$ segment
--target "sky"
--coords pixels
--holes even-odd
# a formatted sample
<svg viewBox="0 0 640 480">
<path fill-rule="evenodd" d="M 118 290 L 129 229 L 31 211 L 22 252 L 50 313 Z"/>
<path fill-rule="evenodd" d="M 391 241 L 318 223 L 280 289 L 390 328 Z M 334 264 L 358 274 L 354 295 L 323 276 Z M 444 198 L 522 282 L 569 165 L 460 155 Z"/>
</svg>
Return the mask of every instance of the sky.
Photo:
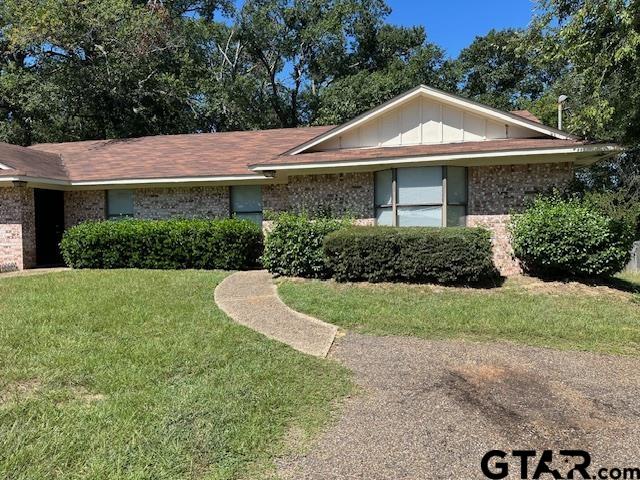
<svg viewBox="0 0 640 480">
<path fill-rule="evenodd" d="M 393 11 L 388 20 L 391 23 L 409 26 L 414 25 L 423 25 L 426 29 L 428 39 L 444 48 L 449 56 L 456 57 L 461 49 L 470 44 L 476 36 L 484 35 L 492 29 L 517 28 L 526 27 L 530 22 L 535 5 L 532 0 L 386 0 Z"/>
</svg>

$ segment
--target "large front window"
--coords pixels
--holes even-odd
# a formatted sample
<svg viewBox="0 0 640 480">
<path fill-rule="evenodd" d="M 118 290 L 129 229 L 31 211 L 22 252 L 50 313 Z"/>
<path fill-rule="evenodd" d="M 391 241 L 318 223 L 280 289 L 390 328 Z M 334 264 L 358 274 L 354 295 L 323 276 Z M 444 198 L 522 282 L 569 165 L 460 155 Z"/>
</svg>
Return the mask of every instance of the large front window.
<svg viewBox="0 0 640 480">
<path fill-rule="evenodd" d="M 429 166 L 392 169 L 376 172 L 375 181 L 375 196 L 376 218 L 378 225 L 401 226 L 465 226 L 467 196 L 466 167 L 457 167 Z"/>
</svg>

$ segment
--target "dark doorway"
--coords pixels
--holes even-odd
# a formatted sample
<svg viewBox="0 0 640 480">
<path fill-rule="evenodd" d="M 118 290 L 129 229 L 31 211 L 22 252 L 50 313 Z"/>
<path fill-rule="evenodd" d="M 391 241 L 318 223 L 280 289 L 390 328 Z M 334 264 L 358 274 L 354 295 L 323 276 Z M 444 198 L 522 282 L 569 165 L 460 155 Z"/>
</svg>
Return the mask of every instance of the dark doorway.
<svg viewBox="0 0 640 480">
<path fill-rule="evenodd" d="M 64 195 L 62 191 L 34 189 L 35 203 L 36 250 L 36 264 L 41 267 L 63 265 L 63 260 L 60 252 L 59 245 L 64 229 Z"/>
</svg>

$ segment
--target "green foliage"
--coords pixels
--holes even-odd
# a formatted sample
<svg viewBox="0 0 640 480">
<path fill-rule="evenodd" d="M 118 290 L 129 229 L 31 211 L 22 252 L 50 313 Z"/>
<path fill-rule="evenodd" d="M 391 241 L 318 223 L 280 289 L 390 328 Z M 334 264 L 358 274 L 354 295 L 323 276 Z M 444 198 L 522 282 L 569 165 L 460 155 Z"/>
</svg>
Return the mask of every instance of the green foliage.
<svg viewBox="0 0 640 480">
<path fill-rule="evenodd" d="M 312 218 L 307 214 L 282 213 L 275 216 L 273 222 L 273 227 L 266 237 L 264 253 L 262 260 L 263 265 L 273 274 L 285 276 L 293 276 L 311 278 L 326 278 L 330 276 L 331 272 L 328 268 L 322 249 L 323 240 L 327 234 L 345 227 L 349 221 L 326 218 Z"/>
<path fill-rule="evenodd" d="M 462 50 L 456 62 L 463 85 L 462 94 L 482 103 L 504 110 L 523 109 L 530 109 L 535 101 L 542 96 L 550 84 L 562 71 L 561 65 L 543 64 L 537 61 L 535 51 L 527 47 L 526 32 L 508 29 L 500 31 L 491 30 L 486 36 L 476 37 L 472 44 Z"/>
<path fill-rule="evenodd" d="M 313 122 L 317 124 L 337 124 L 345 122 L 420 84 L 424 84 L 450 91 L 457 91 L 457 79 L 451 63 L 446 60 L 445 52 L 438 46 L 427 41 L 423 28 L 404 28 L 385 25 L 378 30 L 367 34 L 374 37 L 360 44 L 360 49 L 352 54 L 353 58 L 347 60 L 349 65 L 357 65 L 357 68 L 350 68 L 318 93 L 317 108 Z"/>
<path fill-rule="evenodd" d="M 188 20 L 175 10 L 178 2 L 133 2 L 122 0 L 83 1 L 79 0 L 8 0 L 0 3 L 0 46 L 4 47 L 0 62 L 0 132 L 4 139 L 19 143 L 129 137 L 162 133 L 180 133 L 193 131 L 202 126 L 197 122 L 198 104 L 196 100 L 198 82 L 193 80 L 205 76 L 204 44 L 207 28 L 203 21 Z"/>
<path fill-rule="evenodd" d="M 329 266 L 334 273 L 334 278 L 339 281 L 402 282 L 431 282 L 447 284 L 471 284 L 485 281 L 496 277 L 497 273 L 492 260 L 492 250 L 489 232 L 483 229 L 472 228 L 354 227 L 333 233 L 325 238 L 324 251 Z"/>
<path fill-rule="evenodd" d="M 260 227 L 249 221 L 233 219 L 217 220 L 134 220 L 87 222 L 71 228 L 65 232 L 61 244 L 62 253 L 66 264 L 74 268 L 135 268 L 158 269 L 221 269 L 225 270 L 246 269 L 256 266 L 262 250 L 263 241 Z"/>
<path fill-rule="evenodd" d="M 614 220 L 623 222 L 631 226 L 635 240 L 640 239 L 640 201 L 636 200 L 630 201 L 626 190 L 619 190 L 615 191 L 588 191 L 584 193 L 583 198 L 585 205 L 601 212 L 610 218 Z"/>
<path fill-rule="evenodd" d="M 539 0 L 541 13 L 531 28 L 531 47 L 541 61 L 571 66 L 551 90 L 546 100 L 551 110 L 559 93 L 564 93 L 570 96 L 567 106 L 566 127 L 577 134 L 599 140 L 613 140 L 630 144 L 637 144 L 640 137 L 640 25 L 640 2 L 624 0 Z"/>
<path fill-rule="evenodd" d="M 510 226 L 513 239 L 512 243 L 515 254 L 527 271 L 541 275 L 550 276 L 605 277 L 618 273 L 629 261 L 634 235 L 634 226 L 623 219 L 614 219 L 607 215 L 600 209 L 594 207 L 594 203 L 573 199 L 564 200 L 555 196 L 547 198 L 539 198 L 522 214 L 514 215 Z"/>
</svg>

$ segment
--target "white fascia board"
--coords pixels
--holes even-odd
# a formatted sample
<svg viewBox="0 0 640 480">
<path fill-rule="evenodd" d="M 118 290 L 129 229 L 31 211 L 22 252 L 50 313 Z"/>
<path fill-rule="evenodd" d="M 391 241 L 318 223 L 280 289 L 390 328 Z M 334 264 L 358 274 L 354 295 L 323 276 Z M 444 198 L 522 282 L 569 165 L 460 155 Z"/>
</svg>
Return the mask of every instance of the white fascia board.
<svg viewBox="0 0 640 480">
<path fill-rule="evenodd" d="M 306 170 L 332 168 L 389 165 L 408 163 L 429 162 L 448 162 L 460 160 L 514 157 L 592 153 L 615 153 L 622 150 L 618 145 L 587 145 L 579 147 L 540 149 L 517 150 L 490 152 L 431 155 L 403 157 L 390 157 L 377 159 L 328 162 L 320 162 L 309 164 L 294 163 L 274 165 L 258 165 L 251 168 L 256 171 Z"/>
<path fill-rule="evenodd" d="M 264 176 L 252 175 L 236 175 L 234 176 L 190 177 L 182 177 L 139 179 L 99 180 L 93 181 L 74 181 L 58 180 L 26 176 L 6 177 L 0 177 L 0 182 L 8 182 L 21 181 L 46 185 L 53 185 L 63 187 L 84 187 L 135 186 L 158 185 L 168 185 L 218 183 L 245 183 L 249 182 L 264 183 L 276 183 L 273 178 Z"/>
<path fill-rule="evenodd" d="M 140 185 L 174 184 L 189 183 L 205 183 L 228 182 L 239 182 L 256 181 L 273 180 L 268 177 L 262 177 L 254 175 L 237 175 L 235 176 L 190 177 L 161 178 L 143 179 L 130 179 L 86 181 L 73 181 L 69 182 L 69 186 L 103 186 Z"/>
<path fill-rule="evenodd" d="M 287 155 L 296 155 L 320 143 L 342 134 L 347 131 L 357 127 L 411 99 L 419 95 L 423 95 L 491 118 L 532 130 L 560 139 L 576 139 L 577 137 L 551 127 L 519 117 L 517 115 L 501 111 L 455 95 L 422 85 L 358 117 L 309 141 L 290 151 Z"/>
</svg>

